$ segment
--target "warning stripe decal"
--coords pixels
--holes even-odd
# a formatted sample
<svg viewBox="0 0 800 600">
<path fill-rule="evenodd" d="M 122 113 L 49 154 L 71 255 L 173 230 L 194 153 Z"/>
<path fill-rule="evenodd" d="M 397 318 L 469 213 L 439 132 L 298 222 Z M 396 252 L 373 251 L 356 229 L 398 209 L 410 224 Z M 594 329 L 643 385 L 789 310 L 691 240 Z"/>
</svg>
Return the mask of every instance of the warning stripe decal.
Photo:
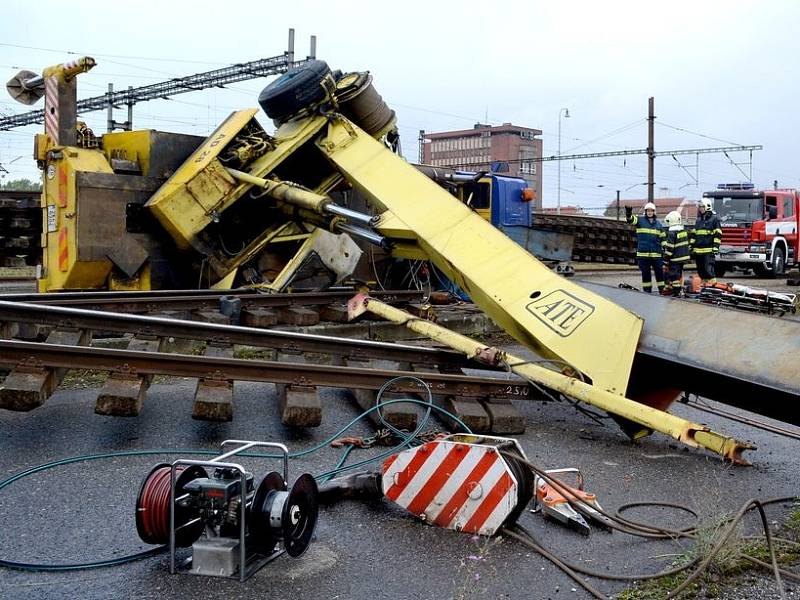
<svg viewBox="0 0 800 600">
<path fill-rule="evenodd" d="M 455 470 L 468 454 L 469 447 L 461 445 L 455 445 L 450 448 L 449 451 L 433 473 L 424 482 L 420 489 L 407 506 L 407 509 L 414 514 L 420 514 L 427 509 L 436 495 L 451 478 Z"/>
<path fill-rule="evenodd" d="M 485 474 L 479 480 L 468 483 L 468 498 L 447 525 L 448 528 L 463 530 L 466 523 L 470 521 L 475 513 L 479 510 L 483 501 L 502 477 L 507 472 L 507 468 L 502 459 L 495 455 L 495 460 Z M 474 494 L 477 492 L 481 494 L 476 498 Z M 471 490 L 473 495 L 469 495 Z"/>
<path fill-rule="evenodd" d="M 58 167 L 58 203 L 59 207 L 65 208 L 67 205 L 67 174 L 63 164 Z"/>
<path fill-rule="evenodd" d="M 463 530 L 467 532 L 474 533 L 478 532 L 513 486 L 513 481 L 508 473 L 504 472 L 497 483 L 486 496 L 483 501 L 467 523 L 464 525 Z"/>
<path fill-rule="evenodd" d="M 45 81 L 45 131 L 53 140 L 55 144 L 59 144 L 58 127 L 59 114 L 58 103 L 58 82 L 56 77 L 48 77 Z"/>
<path fill-rule="evenodd" d="M 414 478 L 418 471 L 423 467 L 426 462 L 433 454 L 431 446 L 439 444 L 426 444 L 416 449 L 415 453 L 408 453 L 411 455 L 408 463 L 403 469 L 394 470 L 398 477 L 385 492 L 386 497 L 391 500 L 395 501 Z"/>
<path fill-rule="evenodd" d="M 442 444 L 434 443 L 425 453 L 428 457 L 422 465 L 413 473 L 407 468 L 406 472 L 400 474 L 400 483 L 404 484 L 402 489 L 391 499 L 401 506 L 407 507 L 422 487 L 431 477 L 452 448 L 451 444 Z"/>
<path fill-rule="evenodd" d="M 506 462 L 494 446 L 460 443 L 447 440 L 439 440 L 400 453 L 384 463 L 382 485 L 386 497 L 415 515 L 430 523 L 446 528 L 488 535 L 495 533 L 516 506 L 518 485 Z"/>
<path fill-rule="evenodd" d="M 383 468 L 383 473 L 385 474 L 390 468 L 397 458 L 398 458 L 399 454 L 394 454 L 389 457 L 384 461 Z"/>
<path fill-rule="evenodd" d="M 433 522 L 440 527 L 447 527 L 467 500 L 470 489 L 471 482 L 480 481 L 498 459 L 497 453 L 489 452 L 483 455 L 468 475 L 461 482 L 456 481 L 455 483 L 459 484 L 447 503 L 438 514 Z"/>
<path fill-rule="evenodd" d="M 60 271 L 67 271 L 69 254 L 68 245 L 68 231 L 66 225 L 59 230 L 58 247 L 59 251 L 58 258 L 58 263 Z"/>
</svg>

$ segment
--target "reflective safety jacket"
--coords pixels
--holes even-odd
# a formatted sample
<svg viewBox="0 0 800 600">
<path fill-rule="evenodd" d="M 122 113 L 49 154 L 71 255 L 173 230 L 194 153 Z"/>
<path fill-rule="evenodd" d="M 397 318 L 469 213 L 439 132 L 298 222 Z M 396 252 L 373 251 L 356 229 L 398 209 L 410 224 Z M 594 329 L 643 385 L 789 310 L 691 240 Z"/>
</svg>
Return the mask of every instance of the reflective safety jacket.
<svg viewBox="0 0 800 600">
<path fill-rule="evenodd" d="M 664 260 L 667 265 L 671 263 L 680 264 L 687 262 L 690 258 L 689 235 L 682 225 L 674 225 L 669 228 L 666 234 L 666 239 L 664 247 Z"/>
<path fill-rule="evenodd" d="M 722 232 L 718 216 L 712 211 L 706 211 L 703 215 L 699 215 L 696 220 L 695 227 L 690 236 L 690 243 L 692 250 L 692 254 L 718 254 L 721 241 Z"/>
<path fill-rule="evenodd" d="M 666 239 L 666 234 L 663 226 L 657 218 L 649 219 L 645 216 L 632 215 L 627 221 L 636 227 L 637 243 L 637 258 L 661 258 L 663 251 L 663 245 Z"/>
</svg>

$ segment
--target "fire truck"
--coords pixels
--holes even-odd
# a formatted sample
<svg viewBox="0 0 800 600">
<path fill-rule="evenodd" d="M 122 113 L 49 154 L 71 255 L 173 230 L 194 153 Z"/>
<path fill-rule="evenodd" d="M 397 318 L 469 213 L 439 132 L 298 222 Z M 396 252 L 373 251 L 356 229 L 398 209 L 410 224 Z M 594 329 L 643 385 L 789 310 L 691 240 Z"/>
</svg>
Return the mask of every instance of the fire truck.
<svg viewBox="0 0 800 600">
<path fill-rule="evenodd" d="M 738 184 L 719 184 L 716 190 L 704 193 L 703 197 L 712 199 L 714 210 L 720 219 L 722 232 L 720 252 L 717 262 L 717 275 L 721 276 L 733 268 L 752 269 L 758 277 L 774 277 L 783 275 L 790 266 L 797 264 L 800 247 L 799 233 L 800 229 L 800 192 L 790 189 L 756 190 L 751 183 Z"/>
</svg>

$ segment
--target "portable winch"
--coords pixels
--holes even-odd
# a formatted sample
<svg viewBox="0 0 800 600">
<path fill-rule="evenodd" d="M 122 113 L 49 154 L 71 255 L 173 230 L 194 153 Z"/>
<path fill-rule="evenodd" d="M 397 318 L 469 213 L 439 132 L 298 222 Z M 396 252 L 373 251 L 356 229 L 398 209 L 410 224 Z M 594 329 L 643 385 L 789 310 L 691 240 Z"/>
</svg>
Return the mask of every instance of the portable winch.
<svg viewBox="0 0 800 600">
<path fill-rule="evenodd" d="M 288 448 L 282 444 L 266 442 L 227 440 L 221 443 L 221 455 L 207 461 L 182 459 L 169 463 L 157 464 L 144 479 L 136 502 L 136 525 L 139 536 L 146 544 L 169 544 L 171 573 L 182 571 L 197 575 L 236 578 L 243 581 L 285 551 L 291 557 L 300 557 L 309 546 L 318 517 L 318 487 L 312 475 L 303 473 L 288 490 Z M 240 465 L 226 460 L 254 448 L 274 448 L 282 451 L 283 473 L 268 472 L 255 487 L 253 474 Z M 192 546 L 192 556 L 177 563 L 175 549 Z M 225 451 L 226 446 L 235 446 L 232 450 Z"/>
</svg>

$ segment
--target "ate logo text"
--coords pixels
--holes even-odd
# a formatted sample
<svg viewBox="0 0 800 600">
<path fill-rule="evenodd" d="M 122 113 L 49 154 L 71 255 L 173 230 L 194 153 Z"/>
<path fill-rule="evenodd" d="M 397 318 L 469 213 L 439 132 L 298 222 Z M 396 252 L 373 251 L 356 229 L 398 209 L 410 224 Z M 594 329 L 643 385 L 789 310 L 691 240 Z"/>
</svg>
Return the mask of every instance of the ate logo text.
<svg viewBox="0 0 800 600">
<path fill-rule="evenodd" d="M 525 306 L 527 310 L 552 330 L 563 337 L 571 335 L 594 311 L 594 306 L 561 289 L 557 289 L 543 296 L 536 298 Z"/>
</svg>

